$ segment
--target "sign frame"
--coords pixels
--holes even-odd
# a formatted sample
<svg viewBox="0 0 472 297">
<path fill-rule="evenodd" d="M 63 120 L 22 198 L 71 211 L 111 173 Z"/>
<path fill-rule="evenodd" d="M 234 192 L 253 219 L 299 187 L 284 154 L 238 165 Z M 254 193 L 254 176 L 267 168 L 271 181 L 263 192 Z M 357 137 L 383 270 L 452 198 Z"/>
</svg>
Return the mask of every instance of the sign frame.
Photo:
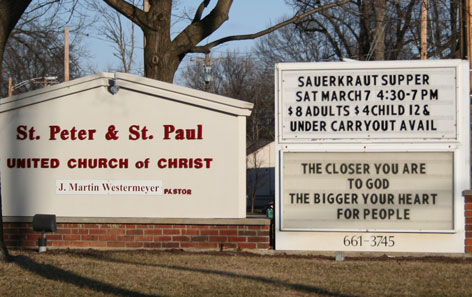
<svg viewBox="0 0 472 297">
<path fill-rule="evenodd" d="M 451 192 L 451 211 L 453 217 L 451 223 L 452 225 L 450 229 L 397 229 L 393 228 L 389 229 L 375 228 L 304 228 L 284 227 L 283 224 L 284 218 L 284 214 L 280 212 L 280 227 L 281 231 L 298 232 L 296 231 L 309 232 L 327 232 L 331 231 L 348 232 L 384 232 L 407 233 L 456 233 L 454 226 L 457 224 L 454 220 L 454 183 L 452 179 Z M 288 150 L 282 152 L 281 157 L 281 164 L 284 164 L 284 153 L 314 153 L 313 151 L 297 150 Z M 284 176 L 281 176 L 280 184 L 281 194 L 284 190 Z M 370 153 L 405 153 L 403 152 L 394 152 L 377 151 L 373 152 L 367 152 Z M 452 155 L 453 163 L 454 163 L 453 151 L 447 152 L 443 151 L 439 153 L 451 153 Z M 421 152 L 408 152 L 413 154 L 426 153 L 423 151 Z M 281 203 L 282 205 L 283 194 L 280 195 Z M 366 152 L 348 152 L 351 153 L 368 153 Z M 327 152 L 314 152 L 322 154 Z M 438 152 L 431 151 L 430 153 L 438 153 Z M 450 166 L 453 167 L 453 164 Z"/>
<path fill-rule="evenodd" d="M 284 107 L 284 103 L 287 98 L 286 93 L 297 87 L 293 85 L 289 86 L 284 86 L 289 83 L 294 83 L 293 78 L 297 73 L 302 73 L 308 77 L 310 73 L 323 74 L 333 72 L 337 75 L 325 75 L 328 77 L 335 77 L 352 76 L 349 74 L 366 72 L 366 75 L 379 77 L 377 80 L 377 85 L 369 86 L 350 87 L 350 89 L 361 91 L 370 91 L 370 96 L 362 98 L 366 103 L 370 104 L 376 102 L 383 105 L 389 104 L 393 107 L 409 102 L 420 103 L 425 102 L 425 100 L 419 100 L 420 95 L 415 95 L 408 93 L 407 98 L 400 101 L 386 99 L 382 101 L 377 98 L 375 94 L 379 90 L 384 92 L 396 90 L 403 90 L 402 87 L 410 90 L 416 87 L 410 85 L 406 86 L 389 86 L 383 87 L 379 78 L 389 72 L 380 72 L 386 69 L 405 75 L 416 69 L 416 74 L 420 76 L 421 71 L 430 71 L 434 68 L 435 74 L 441 70 L 454 70 L 456 78 L 461 76 L 457 65 L 449 61 L 461 61 L 459 60 L 441 60 L 437 61 L 426 61 L 426 64 L 421 61 L 408 61 L 408 63 L 400 63 L 405 61 L 360 62 L 351 62 L 343 63 L 333 62 L 315 63 L 295 63 L 277 64 L 276 69 L 276 95 L 278 99 L 276 102 L 276 116 L 277 120 L 276 127 L 277 143 L 281 144 L 306 143 L 360 142 L 378 141 L 385 142 L 394 142 L 441 141 L 449 142 L 457 140 L 459 132 L 456 128 L 453 132 L 454 136 L 440 136 L 436 135 L 432 137 L 417 132 L 418 136 L 402 136 L 400 132 L 392 136 L 387 136 L 394 133 L 390 131 L 386 137 L 382 130 L 379 136 L 371 135 L 367 135 L 370 133 L 357 133 L 358 135 L 346 137 L 347 134 L 354 134 L 352 130 L 338 136 L 333 131 L 324 133 L 312 133 L 315 137 L 299 137 L 296 135 L 292 138 L 284 137 L 284 125 L 288 126 Z M 330 117 L 353 119 L 363 114 L 361 109 L 359 115 L 354 114 L 354 109 L 340 110 L 336 111 L 335 106 L 327 104 L 322 106 L 329 107 L 333 107 L 333 109 L 325 110 L 326 113 L 331 112 Z M 320 95 L 315 98 L 309 96 L 307 105 L 299 96 L 304 97 L 297 94 L 299 107 L 306 107 L 303 111 L 302 119 L 307 112 L 314 113 L 308 107 L 313 107 L 324 103 Z M 451 114 L 444 114 L 444 108 L 435 106 L 436 113 L 440 111 L 439 117 L 455 116 L 455 112 L 458 107 L 453 98 L 449 100 L 453 105 L 446 111 Z M 324 90 L 332 90 L 330 86 L 320 87 L 319 91 L 317 87 L 301 87 L 295 90 L 302 90 L 320 93 Z M 336 103 L 343 104 L 343 107 L 348 107 L 362 100 L 352 101 L 347 100 L 331 99 Z M 320 112 L 320 117 L 312 117 L 320 122 L 329 117 Z M 449 91 L 453 91 L 456 98 L 461 94 L 457 88 Z M 379 115 L 379 117 L 391 119 L 395 116 L 388 115 Z M 347 87 L 335 86 L 336 90 L 341 90 L 349 88 Z M 298 106 L 294 106 L 292 118 L 296 118 L 294 109 Z M 373 75 L 374 71 L 379 71 L 378 74 Z M 431 98 L 430 103 L 437 102 Z M 452 119 L 457 123 L 458 118 Z M 317 103 L 310 106 L 310 102 Z M 337 112 L 348 113 L 342 115 Z M 348 65 L 353 65 L 353 67 L 345 67 Z M 427 81 L 434 80 L 429 77 Z M 405 115 L 405 120 L 410 119 Z M 317 130 L 323 130 L 319 126 Z M 292 95 L 290 100 L 294 101 Z M 440 76 L 436 81 L 441 80 Z M 364 115 L 364 119 L 369 117 Z M 397 123 L 396 127 L 401 126 Z M 442 87 L 446 89 L 447 85 Z M 344 104 L 346 100 L 348 104 Z M 421 88 L 421 85 L 416 88 Z"/>
<path fill-rule="evenodd" d="M 275 70 L 275 92 L 276 96 L 275 113 L 276 165 L 276 178 L 275 221 L 276 237 L 275 248 L 279 250 L 294 250 L 380 252 L 425 252 L 464 253 L 465 228 L 464 203 L 462 192 L 470 187 L 470 124 L 469 69 L 467 61 L 457 60 L 440 60 L 438 61 L 393 61 L 371 62 L 337 62 L 315 63 L 285 63 L 277 64 Z M 314 152 L 367 153 L 384 152 L 388 153 L 403 152 L 419 153 L 424 152 L 446 152 L 453 153 L 452 167 L 453 171 L 453 230 L 361 230 L 332 229 L 308 230 L 282 230 L 282 226 L 283 154 L 288 152 Z M 284 139 L 281 132 L 283 119 L 283 113 L 281 99 L 284 82 L 282 78 L 284 71 L 323 71 L 327 73 L 331 70 L 355 69 L 361 71 L 365 69 L 386 71 L 400 69 L 417 69 L 442 68 L 454 68 L 456 72 L 454 79 L 456 92 L 455 105 L 455 138 L 428 137 L 427 132 L 419 137 L 401 138 L 396 137 L 372 138 L 353 138 L 349 139 L 332 137 L 327 137 L 320 139 Z M 371 244 L 359 245 L 345 244 L 354 242 L 359 243 L 359 238 L 366 240 L 374 238 L 394 239 L 394 246 Z"/>
</svg>

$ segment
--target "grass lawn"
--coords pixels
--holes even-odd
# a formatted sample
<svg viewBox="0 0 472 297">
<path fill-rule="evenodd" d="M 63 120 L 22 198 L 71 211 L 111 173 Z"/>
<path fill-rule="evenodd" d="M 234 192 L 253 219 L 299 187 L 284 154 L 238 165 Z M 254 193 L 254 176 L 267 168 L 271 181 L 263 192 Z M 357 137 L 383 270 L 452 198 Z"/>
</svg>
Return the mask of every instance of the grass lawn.
<svg viewBox="0 0 472 297">
<path fill-rule="evenodd" d="M 0 263 L 0 296 L 265 296 L 472 296 L 472 258 L 462 257 L 447 258 L 443 257 L 396 257 L 348 258 L 342 262 L 336 262 L 333 257 L 312 256 L 268 255 L 228 252 L 197 253 L 177 251 L 106 251 L 84 250 L 50 250 L 42 254 L 29 250 L 10 250 L 12 261 L 8 263 Z"/>
</svg>

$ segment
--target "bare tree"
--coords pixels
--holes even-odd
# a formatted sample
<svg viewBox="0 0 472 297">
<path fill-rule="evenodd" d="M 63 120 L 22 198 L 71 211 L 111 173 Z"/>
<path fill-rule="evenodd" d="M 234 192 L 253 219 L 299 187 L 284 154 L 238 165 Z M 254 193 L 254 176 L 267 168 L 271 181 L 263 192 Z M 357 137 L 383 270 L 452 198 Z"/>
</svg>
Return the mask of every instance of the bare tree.
<svg viewBox="0 0 472 297">
<path fill-rule="evenodd" d="M 138 25 L 143 31 L 145 37 L 144 56 L 144 62 L 145 76 L 163 81 L 172 82 L 176 71 L 182 60 L 188 53 L 195 52 L 207 53 L 214 47 L 230 41 L 253 39 L 265 35 L 291 23 L 298 21 L 307 16 L 348 2 L 350 0 L 344 0 L 317 7 L 303 14 L 298 15 L 288 20 L 262 31 L 253 34 L 230 36 L 222 38 L 204 45 L 199 45 L 204 39 L 217 30 L 226 21 L 232 4 L 232 0 L 218 0 L 215 6 L 205 17 L 204 12 L 211 0 L 203 0 L 198 7 L 192 20 L 175 38 L 171 38 L 171 26 L 172 0 L 146 0 L 148 7 L 141 9 L 129 2 L 122 0 L 103 0 L 109 5 Z"/>
<path fill-rule="evenodd" d="M 5 58 L 3 63 L 1 80 L 5 82 L 10 76 L 19 86 L 13 93 L 20 93 L 39 88 L 44 87 L 44 78 L 51 77 L 56 77 L 55 81 L 59 82 L 64 80 L 64 35 L 62 27 L 58 25 L 44 24 L 40 20 L 30 21 L 26 21 L 22 20 L 10 35 L 4 55 Z M 80 77 L 83 74 L 80 66 L 80 60 L 86 52 L 80 48 L 78 39 L 74 39 L 70 47 L 69 59 L 70 61 L 70 78 Z M 6 96 L 8 92 L 6 84 L 2 83 L 0 87 L 0 95 Z M 28 83 L 18 84 L 25 81 L 31 81 Z M 37 78 L 39 80 L 31 80 Z"/>
<path fill-rule="evenodd" d="M 387 26 L 387 22 L 386 18 L 387 14 L 387 0 L 359 0 L 355 1 L 351 1 L 342 7 L 338 7 L 328 11 L 322 11 L 318 17 L 309 16 L 297 24 L 302 30 L 324 38 L 334 50 L 337 59 L 348 58 L 353 58 L 361 60 L 383 60 L 385 57 L 385 47 Z M 306 1 L 298 0 L 291 0 L 293 7 L 301 13 L 327 1 L 310 0 Z M 418 0 L 412 0 L 408 3 L 413 3 Z M 404 7 L 407 1 L 402 1 Z M 407 19 L 402 22 L 407 23 Z"/>
<path fill-rule="evenodd" d="M 306 31 L 295 24 L 291 24 L 257 40 L 254 47 L 255 55 L 260 63 L 259 67 L 263 68 L 268 72 L 273 71 L 274 63 L 285 62 L 301 62 L 330 61 L 337 60 L 344 55 L 341 49 L 333 47 L 328 39 L 314 31 Z"/>
<path fill-rule="evenodd" d="M 100 26 L 98 31 L 112 44 L 114 50 L 113 54 L 120 62 L 117 71 L 129 73 L 134 72 L 140 72 L 136 65 L 135 54 L 135 50 L 138 48 L 136 42 L 136 24 L 124 18 L 122 14 L 115 10 L 110 10 L 108 6 L 96 1 L 87 1 L 90 8 L 93 10 L 97 11 L 101 18 L 97 20 Z M 131 1 L 131 5 L 135 5 L 135 1 Z"/>
<path fill-rule="evenodd" d="M 69 53 L 70 77 L 75 78 L 82 75 L 82 70 L 80 64 L 81 59 L 87 57 L 87 50 L 80 46 L 85 26 L 86 27 L 85 19 L 78 11 L 73 21 L 71 15 L 75 9 L 76 0 L 69 1 L 51 2 L 36 1 L 31 4 L 29 8 L 23 15 L 11 33 L 5 51 L 1 78 L 0 95 L 6 96 L 7 92 L 6 82 L 10 76 L 15 83 L 30 81 L 17 89 L 15 93 L 19 93 L 38 88 L 44 85 L 43 77 L 57 77 L 56 82 L 64 81 L 64 25 L 68 23 L 73 38 L 70 39 Z M 37 78 L 39 80 L 31 80 Z"/>
<path fill-rule="evenodd" d="M 250 54 L 242 54 L 235 51 L 230 51 L 219 57 L 212 65 L 212 73 L 213 77 L 210 87 L 210 92 L 254 103 L 254 105 L 251 115 L 247 121 L 247 136 L 248 144 L 262 139 L 274 139 L 274 116 L 273 73 L 272 69 L 266 69 L 259 64 L 257 58 Z M 199 63 L 194 64 L 190 63 L 182 74 L 185 85 L 197 89 L 205 90 L 205 86 L 203 80 L 203 66 Z"/>
<path fill-rule="evenodd" d="M 323 11 L 315 17 L 311 16 L 296 24 L 300 29 L 322 37 L 328 42 L 335 53 L 337 59 L 350 58 L 361 60 L 384 60 L 415 59 L 419 58 L 420 38 L 420 18 L 421 0 L 407 0 L 403 1 L 391 0 L 353 0 L 345 5 L 328 10 Z M 428 41 L 429 45 L 428 56 L 439 58 L 452 58 L 463 57 L 463 48 L 460 41 L 461 37 L 460 12 L 461 5 L 459 0 L 429 0 L 430 5 L 428 29 Z M 323 0 L 290 0 L 290 4 L 301 14 L 329 1 Z"/>
<path fill-rule="evenodd" d="M 465 10 L 465 3 L 460 0 L 429 0 L 428 44 L 428 57 L 432 57 L 441 59 L 448 58 L 464 58 L 466 55 L 465 45 L 466 41 L 465 32 L 465 24 L 460 22 L 465 22 L 467 13 Z M 415 44 L 419 49 L 419 30 L 420 26 L 418 21 L 413 30 L 417 31 L 418 36 L 415 40 Z"/>
</svg>

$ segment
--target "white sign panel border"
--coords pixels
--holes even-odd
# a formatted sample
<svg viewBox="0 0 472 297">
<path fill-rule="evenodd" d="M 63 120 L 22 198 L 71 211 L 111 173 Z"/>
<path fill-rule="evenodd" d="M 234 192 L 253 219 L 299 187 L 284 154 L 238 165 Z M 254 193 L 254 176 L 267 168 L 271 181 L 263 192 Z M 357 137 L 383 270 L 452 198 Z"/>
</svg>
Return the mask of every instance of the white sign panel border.
<svg viewBox="0 0 472 297">
<path fill-rule="evenodd" d="M 452 179 L 451 190 L 451 209 L 450 209 L 452 217 L 451 228 L 439 229 L 426 228 L 424 229 L 402 229 L 370 228 L 329 228 L 331 229 L 311 227 L 313 228 L 301 227 L 288 227 L 284 226 L 284 213 L 280 212 L 280 231 L 297 231 L 320 232 L 336 231 L 337 232 L 384 232 L 417 233 L 455 233 L 454 213 L 454 182 Z M 284 155 L 288 153 L 312 153 L 329 154 L 333 152 L 318 152 L 298 150 L 289 150 L 280 152 L 280 157 L 281 167 L 280 172 L 283 173 L 282 164 L 284 164 Z M 281 173 L 280 186 L 280 198 L 279 205 L 283 205 L 284 181 L 284 177 Z M 379 152 L 349 152 L 349 154 L 364 153 L 369 154 L 373 153 L 388 154 L 401 154 L 406 152 L 390 152 L 383 151 Z M 454 164 L 454 160 L 453 151 L 446 152 L 442 151 L 441 153 L 452 153 L 452 162 L 451 166 L 453 172 Z M 420 154 L 426 152 L 422 151 L 420 152 L 409 152 L 406 154 Z M 439 152 L 434 151 L 433 151 L 427 153 L 437 153 Z M 352 192 L 356 192 L 354 189 Z M 360 216 L 362 217 L 362 212 Z"/>
<path fill-rule="evenodd" d="M 280 250 L 348 251 L 359 252 L 415 252 L 448 253 L 464 253 L 465 229 L 464 202 L 462 192 L 470 188 L 470 124 L 469 71 L 467 61 L 457 60 L 440 60 L 438 61 L 415 61 L 331 63 L 300 63 L 278 64 L 275 72 L 276 114 L 275 118 L 276 156 L 276 197 L 275 201 L 276 213 L 275 221 L 276 237 L 275 249 Z M 453 166 L 454 172 L 453 191 L 454 229 L 449 231 L 439 230 L 429 230 L 425 232 L 410 232 L 390 230 L 375 231 L 353 230 L 298 231 L 281 231 L 281 205 L 282 175 L 281 168 L 283 152 L 300 152 L 453 152 Z M 280 104 L 281 84 L 281 71 L 288 69 L 295 70 L 326 69 L 331 67 L 337 69 L 361 67 L 383 68 L 410 67 L 456 67 L 456 78 L 456 137 L 452 139 L 423 138 L 413 139 L 340 139 L 327 138 L 322 140 L 316 139 L 312 140 L 300 139 L 285 141 L 281 139 Z M 359 245 L 361 239 L 368 244 Z M 380 240 L 384 241 L 380 244 L 375 244 Z"/>
<path fill-rule="evenodd" d="M 281 144 L 300 143 L 363 142 L 404 142 L 427 141 L 435 142 L 440 141 L 448 142 L 459 140 L 458 123 L 459 119 L 454 112 L 459 108 L 456 100 L 461 97 L 461 91 L 457 87 L 464 78 L 464 72 L 461 66 L 462 60 L 438 60 L 436 61 L 393 61 L 371 62 L 334 62 L 312 63 L 287 63 L 277 64 L 275 72 L 276 86 L 276 117 L 276 142 Z M 431 132 L 424 128 L 425 132 L 419 133 L 405 132 L 407 133 L 377 131 L 373 133 L 348 131 L 341 133 L 336 133 L 324 130 L 324 133 L 311 133 L 317 137 L 311 137 L 306 135 L 289 137 L 285 137 L 284 125 L 288 125 L 286 111 L 283 106 L 286 99 L 285 77 L 287 72 L 294 75 L 298 72 L 307 74 L 311 72 L 322 73 L 333 71 L 348 71 L 353 73 L 365 71 L 370 73 L 374 71 L 385 73 L 386 70 L 409 73 L 415 69 L 419 72 L 424 73 L 430 69 L 434 69 L 437 74 L 442 69 L 455 71 L 456 89 L 450 91 L 454 93 L 454 98 L 446 97 L 447 101 L 453 101 L 447 109 L 435 106 L 436 114 L 433 114 L 436 118 L 453 124 L 454 131 L 443 131 Z M 396 131 L 400 126 L 401 118 L 408 124 L 408 119 L 414 119 L 414 116 L 406 117 L 384 116 L 378 118 L 397 120 Z M 393 108 L 406 101 L 404 101 L 388 101 L 384 104 L 392 103 Z M 342 119 L 343 115 L 332 114 L 332 118 Z M 318 122 L 323 117 L 311 117 Z M 352 118 L 354 110 L 350 110 L 350 117 Z M 303 109 L 303 116 L 308 109 Z M 450 116 L 455 118 L 447 120 Z M 352 108 L 356 106 L 344 106 Z M 371 103 L 372 97 L 368 102 Z"/>
</svg>

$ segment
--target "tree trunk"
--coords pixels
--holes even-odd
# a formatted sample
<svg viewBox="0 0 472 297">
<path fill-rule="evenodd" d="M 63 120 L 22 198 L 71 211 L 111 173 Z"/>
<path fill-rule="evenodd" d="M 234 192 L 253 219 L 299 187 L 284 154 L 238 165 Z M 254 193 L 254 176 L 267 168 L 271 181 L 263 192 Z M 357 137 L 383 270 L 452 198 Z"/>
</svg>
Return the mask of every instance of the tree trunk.
<svg viewBox="0 0 472 297">
<path fill-rule="evenodd" d="M 370 15 L 369 10 L 370 6 L 370 2 L 366 0 L 362 0 L 360 4 L 359 11 L 360 9 L 359 24 L 360 30 L 358 43 L 359 45 L 359 60 L 363 61 L 368 59 L 371 44 L 370 33 L 370 22 L 369 17 Z"/>
<path fill-rule="evenodd" d="M 457 1 L 451 1 L 450 6 L 450 18 L 451 36 L 454 36 L 454 38 L 451 38 L 451 44 L 450 46 L 452 54 L 452 58 L 460 58 L 464 57 L 463 54 L 462 42 L 459 42 L 462 38 L 460 31 L 457 27 L 458 19 L 458 10 L 459 6 Z M 460 17 L 459 19 L 459 23 L 462 21 Z M 462 24 L 458 25 L 461 26 Z"/>
<path fill-rule="evenodd" d="M 3 55 L 8 38 L 11 32 L 17 23 L 21 16 L 28 6 L 32 0 L 2 0 L 0 3 L 0 69 L 3 62 Z M 0 261 L 6 262 L 9 258 L 9 254 L 4 242 L 3 225 L 2 203 L 1 186 L 1 178 L 0 180 Z"/>
<path fill-rule="evenodd" d="M 159 33 L 155 31 L 151 31 L 146 33 L 146 44 L 144 50 L 145 63 L 144 67 L 145 73 L 145 77 L 147 77 L 163 81 L 172 83 L 173 79 L 181 60 L 175 53 L 169 40 L 163 40 Z"/>
<path fill-rule="evenodd" d="M 27 7 L 30 4 L 31 0 L 2 0 L 0 3 L 0 68 L 3 60 L 3 55 L 7 40 L 11 32 Z"/>
<path fill-rule="evenodd" d="M 145 76 L 151 78 L 163 81 L 169 82 L 173 81 L 174 74 L 177 69 L 179 62 L 178 58 L 172 44 L 170 32 L 172 0 L 156 0 L 152 1 L 149 1 L 149 6 L 145 12 L 146 16 L 147 24 L 142 27 L 145 38 L 144 55 L 145 59 L 144 64 Z"/>
</svg>

